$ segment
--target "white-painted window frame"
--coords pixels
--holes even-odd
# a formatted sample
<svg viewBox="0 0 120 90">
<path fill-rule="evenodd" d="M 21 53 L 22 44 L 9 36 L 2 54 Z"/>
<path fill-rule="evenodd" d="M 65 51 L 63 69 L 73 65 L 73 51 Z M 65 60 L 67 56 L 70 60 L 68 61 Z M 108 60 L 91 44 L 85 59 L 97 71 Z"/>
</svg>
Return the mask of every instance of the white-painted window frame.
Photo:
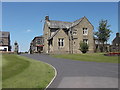
<svg viewBox="0 0 120 90">
<path fill-rule="evenodd" d="M 83 35 L 88 35 L 88 28 L 83 28 Z"/>
<path fill-rule="evenodd" d="M 88 39 L 83 39 L 83 42 L 87 44 L 88 44 Z"/>
<path fill-rule="evenodd" d="M 73 30 L 73 35 L 77 35 L 77 30 Z"/>
<path fill-rule="evenodd" d="M 64 38 L 58 38 L 58 46 L 60 47 L 64 47 L 65 43 L 64 42 Z"/>
</svg>

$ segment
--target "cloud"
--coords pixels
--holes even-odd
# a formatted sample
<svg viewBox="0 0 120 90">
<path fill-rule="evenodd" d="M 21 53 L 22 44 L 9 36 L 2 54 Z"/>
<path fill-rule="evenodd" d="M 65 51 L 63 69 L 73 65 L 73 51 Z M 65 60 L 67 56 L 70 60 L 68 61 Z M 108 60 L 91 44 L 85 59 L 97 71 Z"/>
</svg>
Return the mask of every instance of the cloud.
<svg viewBox="0 0 120 90">
<path fill-rule="evenodd" d="M 29 29 L 27 30 L 26 31 L 26 32 L 30 32 L 33 31 Z"/>
</svg>

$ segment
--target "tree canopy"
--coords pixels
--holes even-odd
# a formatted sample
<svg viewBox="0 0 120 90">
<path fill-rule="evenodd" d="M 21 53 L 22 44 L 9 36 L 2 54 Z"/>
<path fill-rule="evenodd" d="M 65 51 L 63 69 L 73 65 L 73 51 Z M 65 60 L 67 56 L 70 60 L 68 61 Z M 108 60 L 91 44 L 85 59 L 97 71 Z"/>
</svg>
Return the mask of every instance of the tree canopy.
<svg viewBox="0 0 120 90">
<path fill-rule="evenodd" d="M 97 38 L 100 43 L 98 44 L 102 43 L 102 47 L 100 47 L 102 52 L 105 50 L 105 45 L 104 47 L 105 41 L 107 44 L 108 39 L 109 41 L 110 35 L 112 31 L 109 29 L 110 25 L 108 25 L 108 21 L 106 20 L 101 20 L 99 23 L 98 31 L 96 33 L 95 31 L 95 36 L 97 36 Z"/>
<path fill-rule="evenodd" d="M 96 32 L 95 33 L 95 34 L 101 43 L 102 41 L 103 45 L 105 41 L 106 42 L 109 40 L 110 34 L 112 31 L 109 29 L 110 25 L 108 25 L 108 21 L 106 20 L 101 20 L 99 23 L 98 31 Z"/>
</svg>

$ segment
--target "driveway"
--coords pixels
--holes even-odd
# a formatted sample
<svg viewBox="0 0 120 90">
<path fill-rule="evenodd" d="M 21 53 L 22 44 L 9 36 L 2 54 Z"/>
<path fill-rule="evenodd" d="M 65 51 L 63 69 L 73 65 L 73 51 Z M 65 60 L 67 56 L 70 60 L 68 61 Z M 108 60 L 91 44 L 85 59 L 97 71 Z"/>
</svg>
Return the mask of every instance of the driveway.
<svg viewBox="0 0 120 90">
<path fill-rule="evenodd" d="M 45 62 L 49 64 L 50 64 L 55 67 L 57 71 L 57 75 L 53 82 L 52 83 L 48 88 L 118 88 L 118 64 L 110 63 L 103 63 L 91 62 L 77 61 L 64 59 L 56 58 L 52 57 L 48 55 L 38 54 L 24 54 L 21 56 L 24 56 L 41 61 Z"/>
</svg>

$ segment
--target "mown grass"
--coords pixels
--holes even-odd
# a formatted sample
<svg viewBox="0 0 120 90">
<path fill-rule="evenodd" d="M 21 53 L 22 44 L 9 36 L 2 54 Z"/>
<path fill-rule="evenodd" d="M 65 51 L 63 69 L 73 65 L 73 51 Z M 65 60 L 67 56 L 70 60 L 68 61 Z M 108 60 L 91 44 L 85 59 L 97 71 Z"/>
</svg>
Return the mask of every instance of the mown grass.
<svg viewBox="0 0 120 90">
<path fill-rule="evenodd" d="M 0 90 L 2 89 L 2 54 L 0 52 Z"/>
<path fill-rule="evenodd" d="M 3 63 L 2 70 L 2 87 L 5 88 L 45 88 L 50 82 L 54 76 L 55 72 L 53 68 L 46 64 L 42 62 L 35 60 L 30 59 L 22 56 L 14 55 L 4 54 L 2 58 L 2 65 Z"/>
<path fill-rule="evenodd" d="M 96 62 L 100 62 L 113 63 L 118 63 L 118 56 L 104 56 L 103 53 L 90 53 L 92 54 L 88 53 L 90 54 L 86 53 L 88 54 L 68 54 L 56 55 L 52 55 L 53 57 L 60 58 L 69 59 L 74 60 L 85 61 Z"/>
</svg>

